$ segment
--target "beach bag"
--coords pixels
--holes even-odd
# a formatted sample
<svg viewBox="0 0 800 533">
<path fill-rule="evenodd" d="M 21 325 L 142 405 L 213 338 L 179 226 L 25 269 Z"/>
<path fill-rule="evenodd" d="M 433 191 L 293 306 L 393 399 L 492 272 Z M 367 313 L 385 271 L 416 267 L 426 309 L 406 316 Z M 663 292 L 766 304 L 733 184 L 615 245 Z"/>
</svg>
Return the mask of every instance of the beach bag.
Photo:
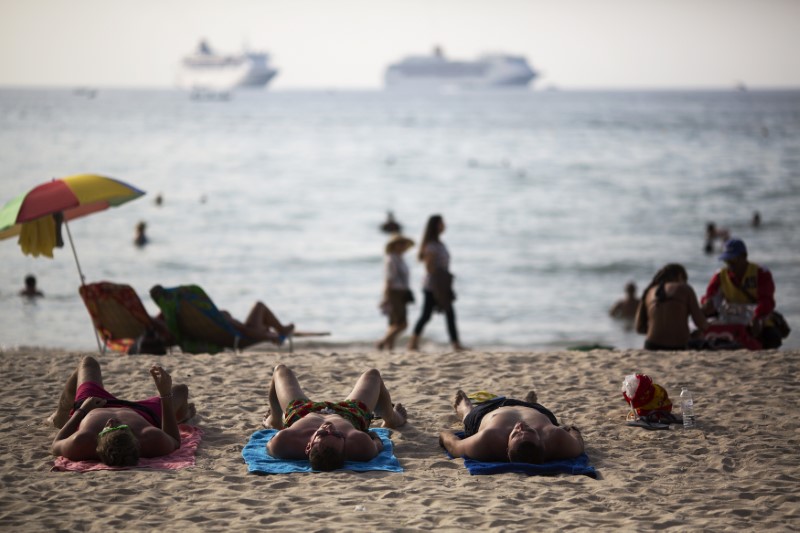
<svg viewBox="0 0 800 533">
<path fill-rule="evenodd" d="M 670 420 L 674 418 L 671 414 L 672 404 L 667 392 L 663 387 L 653 382 L 651 378 L 644 374 L 630 374 L 624 380 L 622 386 L 622 394 L 624 399 L 640 417 L 647 417 L 656 421 L 663 419 Z"/>
<path fill-rule="evenodd" d="M 788 337 L 791 331 L 791 329 L 782 314 L 776 311 L 773 311 L 770 318 L 773 323 L 774 327 L 778 330 L 782 338 L 784 339 Z"/>
<path fill-rule="evenodd" d="M 133 355 L 139 354 L 164 355 L 167 353 L 167 346 L 154 330 L 151 328 L 147 328 L 144 333 L 140 335 L 128 349 L 126 354 Z"/>
</svg>

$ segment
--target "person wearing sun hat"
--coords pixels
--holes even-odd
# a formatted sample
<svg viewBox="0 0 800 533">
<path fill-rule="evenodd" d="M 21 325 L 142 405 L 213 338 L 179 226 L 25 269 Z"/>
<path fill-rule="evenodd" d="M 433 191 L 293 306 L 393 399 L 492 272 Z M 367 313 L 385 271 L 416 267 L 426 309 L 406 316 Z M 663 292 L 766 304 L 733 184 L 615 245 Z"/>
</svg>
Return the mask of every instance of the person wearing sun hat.
<svg viewBox="0 0 800 533">
<path fill-rule="evenodd" d="M 723 252 L 717 259 L 725 262 L 725 266 L 713 275 L 701 301 L 705 315 L 719 315 L 722 320 L 731 323 L 741 322 L 748 325 L 751 335 L 761 342 L 763 349 L 779 348 L 781 344 L 781 335 L 770 317 L 776 306 L 774 298 L 775 286 L 771 273 L 767 268 L 748 261 L 748 252 L 744 241 L 738 238 L 731 238 L 725 244 Z"/>
<path fill-rule="evenodd" d="M 388 317 L 389 326 L 384 336 L 376 345 L 378 349 L 392 350 L 396 339 L 407 326 L 407 304 L 414 301 L 413 294 L 410 289 L 409 280 L 409 269 L 403 258 L 403 254 L 415 244 L 412 240 L 397 233 L 387 243 L 385 249 L 385 283 L 383 297 L 380 307 Z"/>
</svg>

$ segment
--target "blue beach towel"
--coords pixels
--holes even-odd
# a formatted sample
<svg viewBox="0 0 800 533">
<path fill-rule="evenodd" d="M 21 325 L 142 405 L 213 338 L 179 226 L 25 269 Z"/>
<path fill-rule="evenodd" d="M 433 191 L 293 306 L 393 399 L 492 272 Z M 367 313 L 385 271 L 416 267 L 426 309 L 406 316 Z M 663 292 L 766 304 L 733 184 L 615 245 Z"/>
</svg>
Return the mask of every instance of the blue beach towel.
<svg viewBox="0 0 800 533">
<path fill-rule="evenodd" d="M 273 429 L 258 430 L 251 436 L 249 441 L 242 451 L 242 456 L 247 464 L 249 473 L 262 474 L 283 474 L 305 472 L 313 472 L 308 460 L 287 460 L 274 458 L 267 453 L 266 444 L 278 431 Z M 393 444 L 389 437 L 391 431 L 386 428 L 370 429 L 379 436 L 383 444 L 383 450 L 375 458 L 366 462 L 346 461 L 342 469 L 360 472 L 367 471 L 379 471 L 402 472 L 403 470 L 397 458 L 393 453 Z"/>
<path fill-rule="evenodd" d="M 594 467 L 590 465 L 588 456 L 584 453 L 575 458 L 556 460 L 541 464 L 505 462 L 484 462 L 464 457 L 464 465 L 472 475 L 487 475 L 510 472 L 532 475 L 549 475 L 560 474 L 585 475 L 597 479 L 598 475 Z M 464 438 L 464 432 L 455 432 L 459 438 Z M 451 458 L 450 454 L 446 454 Z"/>
</svg>

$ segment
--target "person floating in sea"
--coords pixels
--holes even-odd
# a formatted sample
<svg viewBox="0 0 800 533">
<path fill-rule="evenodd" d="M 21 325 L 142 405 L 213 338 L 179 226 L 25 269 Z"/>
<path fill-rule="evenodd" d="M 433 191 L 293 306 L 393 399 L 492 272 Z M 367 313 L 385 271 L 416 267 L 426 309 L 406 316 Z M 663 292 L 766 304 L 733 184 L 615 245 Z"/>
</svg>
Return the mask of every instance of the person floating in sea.
<svg viewBox="0 0 800 533">
<path fill-rule="evenodd" d="M 632 321 L 634 320 L 639 304 L 639 300 L 636 294 L 637 288 L 635 283 L 632 281 L 625 285 L 625 297 L 617 301 L 609 310 L 609 315 L 614 318 Z"/>
<path fill-rule="evenodd" d="M 386 220 L 380 227 L 382 232 L 391 234 L 394 233 L 402 233 L 402 227 L 395 219 L 392 211 L 388 211 Z"/>
<path fill-rule="evenodd" d="M 146 234 L 146 229 L 147 225 L 144 221 L 140 221 L 136 226 L 136 231 L 134 241 L 135 246 L 140 247 L 144 247 L 149 241 L 149 240 Z"/>
<path fill-rule="evenodd" d="M 553 413 L 538 403 L 534 391 L 529 392 L 524 401 L 500 396 L 475 405 L 462 390 L 457 390 L 454 402 L 456 413 L 463 422 L 465 437 L 461 439 L 449 430 L 440 433 L 439 443 L 452 457 L 465 457 L 486 462 L 518 462 L 538 464 L 553 460 L 574 458 L 584 452 L 584 443 L 580 430 L 574 426 L 561 426 Z"/>
<path fill-rule="evenodd" d="M 19 293 L 20 296 L 23 296 L 31 299 L 44 296 L 43 292 L 37 288 L 37 280 L 35 276 L 30 274 L 25 277 L 24 282 L 25 286 Z"/>
<path fill-rule="evenodd" d="M 715 222 L 708 222 L 706 226 L 706 240 L 704 250 L 708 255 L 714 252 L 715 244 L 716 240 L 722 243 L 726 242 L 730 237 L 728 230 L 724 228 L 717 228 Z"/>
</svg>

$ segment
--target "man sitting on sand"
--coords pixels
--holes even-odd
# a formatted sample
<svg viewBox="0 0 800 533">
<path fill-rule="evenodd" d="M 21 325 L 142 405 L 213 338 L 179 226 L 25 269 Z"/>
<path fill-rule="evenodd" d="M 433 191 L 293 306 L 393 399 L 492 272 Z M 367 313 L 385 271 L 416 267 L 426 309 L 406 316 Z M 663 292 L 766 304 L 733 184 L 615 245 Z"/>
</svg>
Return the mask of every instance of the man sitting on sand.
<svg viewBox="0 0 800 533">
<path fill-rule="evenodd" d="M 456 393 L 454 408 L 464 423 L 465 439 L 460 439 L 450 431 L 440 432 L 439 444 L 455 457 L 466 457 L 483 462 L 517 462 L 539 464 L 558 459 L 577 458 L 584 450 L 584 443 L 580 431 L 574 426 L 560 426 L 552 412 L 536 402 L 535 392 L 528 393 L 525 401 L 499 397 L 474 405 L 464 391 L 460 390 Z"/>
<path fill-rule="evenodd" d="M 104 389 L 100 365 L 92 356 L 85 356 L 67 380 L 56 411 L 49 419 L 59 430 L 52 445 L 52 453 L 75 461 L 86 460 L 99 460 L 110 466 L 136 466 L 140 457 L 157 457 L 167 455 L 180 447 L 180 436 L 177 424 L 194 416 L 194 405 L 188 402 L 188 387 L 184 385 L 172 385 L 171 375 L 160 366 L 154 365 L 150 370 L 159 395 L 137 402 L 132 402 L 118 399 Z"/>
<path fill-rule="evenodd" d="M 383 419 L 383 427 L 396 428 L 406 423 L 406 409 L 399 403 L 393 406 L 390 395 L 378 370 L 371 369 L 362 374 L 351 392 L 343 402 L 316 402 L 308 399 L 291 369 L 282 364 L 275 367 L 269 391 L 269 410 L 264 419 L 265 427 L 281 430 L 267 443 L 267 450 L 271 456 L 282 459 L 309 459 L 313 469 L 327 471 L 341 468 L 345 461 L 369 461 L 378 455 L 383 448 L 380 438 L 368 429 L 374 413 Z"/>
</svg>

